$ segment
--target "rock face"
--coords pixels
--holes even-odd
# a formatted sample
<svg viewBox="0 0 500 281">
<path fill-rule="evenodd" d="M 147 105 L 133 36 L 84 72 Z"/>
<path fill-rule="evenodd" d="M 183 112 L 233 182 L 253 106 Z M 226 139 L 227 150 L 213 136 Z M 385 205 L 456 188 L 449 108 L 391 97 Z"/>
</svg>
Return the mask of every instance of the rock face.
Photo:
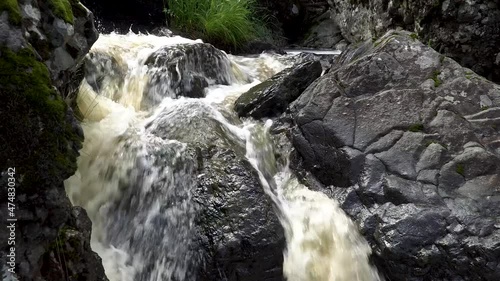
<svg viewBox="0 0 500 281">
<path fill-rule="evenodd" d="M 288 107 L 290 103 L 294 101 L 305 89 L 310 84 L 321 75 L 322 69 L 321 63 L 315 60 L 300 63 L 297 65 L 284 70 L 260 84 L 255 86 L 238 98 L 235 103 L 235 110 L 241 118 L 250 116 L 254 118 L 272 117 L 277 116 L 284 112 Z"/>
<path fill-rule="evenodd" d="M 380 266 L 391 280 L 496 280 L 500 278 L 500 212 L 496 206 L 500 201 L 500 133 L 498 125 L 500 118 L 500 86 L 492 83 L 421 43 L 408 32 L 389 32 L 378 40 L 350 46 L 338 59 L 338 65 L 313 83 L 293 104 L 291 110 L 296 127 L 293 132 L 293 142 L 302 162 L 296 165 L 311 171 L 324 185 L 333 185 L 332 190 L 346 211 L 359 223 L 361 231 L 371 244 Z"/>
<path fill-rule="evenodd" d="M 205 265 L 201 267 L 198 280 L 273 280 L 278 281 L 283 280 L 283 251 L 285 247 L 285 239 L 283 230 L 275 213 L 270 199 L 263 191 L 256 173 L 250 165 L 233 151 L 229 149 L 221 149 L 213 146 L 200 151 L 199 159 L 203 159 L 199 164 L 198 188 L 194 199 L 200 206 L 200 212 L 197 217 L 197 227 L 199 234 L 199 244 L 203 252 L 203 258 Z"/>
<path fill-rule="evenodd" d="M 262 12 L 268 14 L 274 22 L 278 23 L 276 27 L 277 28 L 282 30 L 282 34 L 288 39 L 289 43 L 293 43 L 303 38 L 304 34 L 314 23 L 315 19 L 324 13 L 328 10 L 328 2 L 325 0 L 258 0 L 257 2 L 259 6 L 263 8 Z"/>
<path fill-rule="evenodd" d="M 89 245 L 90 226 L 85 214 L 72 207 L 64 190 L 63 181 L 75 172 L 78 153 L 83 138 L 83 134 L 71 111 L 62 99 L 58 89 L 65 89 L 77 65 L 97 38 L 97 33 L 94 27 L 92 14 L 78 1 L 3 1 L 0 7 L 0 100 L 2 106 L 0 132 L 3 147 L 0 151 L 0 181 L 4 187 L 15 179 L 15 195 L 6 188 L 2 188 L 0 197 L 13 199 L 1 201 L 0 214 L 2 222 L 12 215 L 8 212 L 7 203 L 13 203 L 16 207 L 9 210 L 17 219 L 15 231 L 15 273 L 19 280 L 53 280 L 64 279 L 107 280 L 99 257 L 92 252 Z M 11 245 L 2 245 L 1 253 L 8 253 Z M 5 241 L 10 233 L 1 231 L 0 238 Z"/>
<path fill-rule="evenodd" d="M 156 105 L 167 96 L 174 97 L 183 96 L 193 98 L 205 97 L 204 89 L 210 85 L 220 84 L 227 85 L 234 79 L 230 62 L 226 54 L 209 44 L 201 43 L 167 46 L 155 52 L 144 63 L 150 67 L 150 81 L 144 97 L 144 106 L 149 106 Z"/>
<path fill-rule="evenodd" d="M 301 46 L 316 49 L 338 49 L 337 44 L 341 42 L 344 38 L 343 37 L 340 29 L 335 19 L 334 19 L 331 11 L 327 11 L 322 15 L 314 20 L 314 24 L 307 33 L 305 37 L 299 44 Z"/>
<path fill-rule="evenodd" d="M 378 0 L 355 1 L 341 0 L 329 0 L 334 16 L 345 38 L 350 42 L 354 43 L 374 37 L 379 37 L 389 28 L 399 27 L 416 32 L 423 42 L 428 42 L 431 46 L 445 55 L 452 58 L 464 66 L 496 82 L 500 81 L 500 7 L 497 1 L 485 0 L 464 1 L 458 0 L 435 1 L 431 0 L 390 1 Z"/>
</svg>

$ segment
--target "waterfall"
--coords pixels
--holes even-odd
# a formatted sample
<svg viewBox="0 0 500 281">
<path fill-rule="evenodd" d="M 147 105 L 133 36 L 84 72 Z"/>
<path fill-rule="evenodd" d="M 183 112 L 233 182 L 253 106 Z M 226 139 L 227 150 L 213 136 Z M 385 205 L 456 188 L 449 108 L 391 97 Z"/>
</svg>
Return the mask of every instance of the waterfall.
<svg viewBox="0 0 500 281">
<path fill-rule="evenodd" d="M 312 191 L 300 184 L 286 165 L 275 159 L 275 152 L 287 155 L 287 151 L 277 151 L 269 132 L 271 122 L 241 121 L 233 113 L 232 104 L 239 95 L 290 65 L 291 57 L 267 54 L 251 57 L 225 55 L 214 58 L 217 64 L 228 66 L 225 70 L 216 69 L 214 77 L 182 76 L 183 66 L 191 67 L 195 62 L 179 62 L 173 66 L 175 75 L 166 74 L 166 68 L 148 66 L 152 54 L 166 47 L 185 46 L 203 43 L 179 37 L 161 37 L 131 33 L 127 35 L 110 34 L 100 36 L 87 58 L 86 66 L 89 70 L 80 88 L 77 103 L 81 115 L 85 139 L 78 162 L 78 171 L 64 183 L 72 204 L 84 207 L 93 223 L 91 247 L 102 257 L 107 276 L 112 281 L 196 280 L 196 266 L 201 257 L 193 241 L 195 218 L 198 207 L 193 202 L 192 194 L 196 184 L 196 164 L 190 144 L 208 142 L 242 152 L 258 174 L 263 189 L 275 205 L 276 213 L 285 231 L 287 244 L 284 254 L 283 275 L 290 281 L 324 281 L 381 280 L 376 270 L 369 263 L 370 247 L 358 232 L 354 223 L 348 218 L 335 201 L 320 192 Z M 189 91 L 195 91 L 198 84 L 205 86 L 204 97 L 192 98 L 178 96 L 178 83 L 187 83 Z"/>
</svg>

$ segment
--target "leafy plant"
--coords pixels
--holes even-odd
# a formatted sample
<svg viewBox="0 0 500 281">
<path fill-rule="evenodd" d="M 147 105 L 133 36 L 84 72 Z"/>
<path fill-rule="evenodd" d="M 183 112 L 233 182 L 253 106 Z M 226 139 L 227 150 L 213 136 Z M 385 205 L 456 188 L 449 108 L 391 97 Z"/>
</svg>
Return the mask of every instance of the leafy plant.
<svg viewBox="0 0 500 281">
<path fill-rule="evenodd" d="M 171 0 L 168 7 L 165 11 L 170 18 L 173 27 L 182 31 L 198 35 L 208 41 L 221 43 L 232 46 L 238 46 L 256 37 L 258 32 L 261 28 L 261 24 L 255 20 L 254 14 L 255 4 L 254 0 Z"/>
</svg>

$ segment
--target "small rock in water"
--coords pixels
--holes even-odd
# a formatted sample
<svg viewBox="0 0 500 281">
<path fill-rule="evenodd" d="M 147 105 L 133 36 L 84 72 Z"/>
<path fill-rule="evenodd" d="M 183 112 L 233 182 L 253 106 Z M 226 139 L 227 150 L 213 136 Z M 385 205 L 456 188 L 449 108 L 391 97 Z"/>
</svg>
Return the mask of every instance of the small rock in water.
<svg viewBox="0 0 500 281">
<path fill-rule="evenodd" d="M 241 95 L 235 102 L 235 109 L 240 117 L 248 117 L 250 116 L 254 118 L 275 117 L 279 115 L 285 111 L 290 103 L 294 101 L 313 81 L 321 75 L 322 69 L 320 61 L 313 60 L 301 63 L 286 69 L 258 85 L 252 88 L 247 92 Z"/>
</svg>

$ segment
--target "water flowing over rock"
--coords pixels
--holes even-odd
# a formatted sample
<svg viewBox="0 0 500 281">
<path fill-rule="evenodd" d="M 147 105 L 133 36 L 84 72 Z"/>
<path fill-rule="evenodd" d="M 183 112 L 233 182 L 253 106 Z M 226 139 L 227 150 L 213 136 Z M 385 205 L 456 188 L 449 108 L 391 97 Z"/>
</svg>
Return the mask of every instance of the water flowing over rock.
<svg viewBox="0 0 500 281">
<path fill-rule="evenodd" d="M 196 219 L 198 227 L 200 247 L 204 253 L 205 266 L 200 267 L 199 280 L 283 280 L 283 251 L 285 247 L 285 236 L 270 199 L 264 192 L 259 181 L 257 174 L 247 161 L 233 151 L 212 146 L 204 149 L 200 149 L 198 156 L 199 162 L 198 186 L 194 201 L 200 205 L 200 212 Z"/>
<path fill-rule="evenodd" d="M 310 84 L 321 75 L 322 71 L 321 63 L 317 60 L 313 60 L 300 63 L 289 68 L 279 73 L 260 84 L 255 86 L 238 98 L 235 103 L 235 110 L 241 118 L 250 116 L 254 118 L 273 117 L 277 116 L 284 112 L 288 107 L 290 103 L 294 101 L 302 92 Z"/>
<path fill-rule="evenodd" d="M 100 38 L 93 48 L 88 71 L 96 71 L 100 78 L 83 81 L 76 104 L 85 117 L 83 127 L 86 137 L 75 175 L 65 182 L 67 192 L 73 203 L 86 209 L 93 223 L 92 246 L 102 257 L 108 278 L 113 281 L 192 280 L 291 280 L 295 281 L 326 280 L 354 280 L 367 281 L 380 280 L 377 270 L 369 263 L 370 247 L 357 231 L 355 225 L 333 200 L 298 183 L 286 167 L 287 149 L 276 149 L 269 133 L 270 124 L 240 120 L 232 109 L 234 102 L 241 94 L 289 66 L 300 57 L 263 54 L 256 57 L 225 56 L 222 64 L 217 60 L 204 70 L 200 63 L 192 63 L 185 57 L 176 65 L 187 73 L 199 72 L 204 77 L 223 77 L 207 87 L 203 97 L 164 96 L 148 108 L 141 107 L 142 101 L 148 94 L 147 87 L 157 71 L 161 74 L 164 69 L 145 63 L 153 55 L 165 50 L 185 50 L 191 48 L 212 48 L 184 38 L 129 34 L 125 35 L 110 34 Z M 320 62 L 311 62 L 320 74 Z M 127 71 L 116 71 L 125 65 Z"/>
<path fill-rule="evenodd" d="M 361 1 L 341 0 L 329 0 L 330 6 L 333 12 L 333 16 L 340 28 L 344 37 L 351 43 L 355 43 L 372 38 L 377 38 L 381 36 L 390 28 L 401 27 L 406 30 L 411 30 L 425 43 L 430 45 L 443 54 L 455 60 L 463 66 L 470 68 L 477 73 L 496 82 L 500 81 L 500 11 L 498 2 L 489 0 L 476 0 L 472 1 L 450 0 L 443 1 L 425 0 L 396 1 L 374 0 Z"/>
<path fill-rule="evenodd" d="M 235 79 L 231 67 L 231 63 L 225 53 L 208 44 L 199 43 L 164 47 L 155 52 L 146 60 L 145 64 L 149 66 L 151 70 L 148 90 L 143 103 L 149 106 L 156 105 L 166 97 L 174 97 L 183 96 L 193 98 L 200 98 L 205 96 L 204 90 L 207 86 L 218 84 L 223 85 L 227 85 Z"/>
<path fill-rule="evenodd" d="M 371 40 L 350 46 L 328 73 L 315 81 L 291 106 L 292 116 L 296 125 L 292 133 L 293 142 L 302 162 L 295 164 L 311 171 L 323 184 L 337 186 L 326 189 L 339 199 L 343 208 L 359 223 L 362 233 L 372 246 L 377 260 L 391 280 L 495 280 L 500 278 L 500 236 L 498 203 L 500 199 L 500 159 L 498 126 L 500 99 L 500 87 L 421 43 L 408 32 L 391 31 L 376 41 Z"/>
<path fill-rule="evenodd" d="M 2 270 L 5 266 L 5 254 L 11 252 L 11 247 L 15 246 L 16 262 L 13 274 L 2 272 L 5 278 L 16 278 L 20 280 L 73 280 L 80 279 L 98 281 L 107 280 L 99 257 L 93 252 L 89 244 L 91 225 L 83 210 L 71 206 L 64 189 L 63 181 L 76 171 L 76 161 L 83 137 L 82 130 L 63 98 L 80 82 L 74 75 L 78 64 L 83 58 L 97 38 L 92 13 L 77 1 L 26 1 L 2 1 L 0 13 L 0 102 L 2 106 L 0 132 L 2 143 L 0 151 L 0 175 L 1 189 L 0 218 L 4 222 L 11 217 L 10 210 L 16 218 L 15 245 L 6 243 L 10 234 L 2 229 L 0 237 L 4 242 L 1 249 Z M 15 180 L 15 193 L 6 187 Z"/>
</svg>

